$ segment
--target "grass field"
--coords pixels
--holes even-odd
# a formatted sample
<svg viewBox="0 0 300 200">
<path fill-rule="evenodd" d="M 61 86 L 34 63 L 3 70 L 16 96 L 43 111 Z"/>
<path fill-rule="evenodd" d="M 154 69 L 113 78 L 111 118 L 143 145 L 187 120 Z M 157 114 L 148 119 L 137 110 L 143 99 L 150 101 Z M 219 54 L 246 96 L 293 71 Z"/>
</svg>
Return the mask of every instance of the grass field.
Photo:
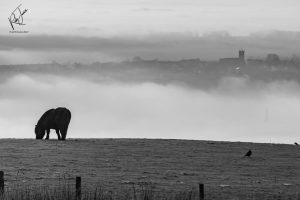
<svg viewBox="0 0 300 200">
<path fill-rule="evenodd" d="M 183 140 L 135 139 L 70 139 L 66 141 L 23 139 L 0 139 L 0 167 L 5 173 L 5 186 L 7 190 L 19 187 L 41 187 L 45 186 L 54 187 L 65 183 L 73 185 L 75 176 L 82 176 L 83 191 L 92 191 L 95 186 L 100 186 L 106 191 L 110 191 L 114 193 L 147 187 L 151 192 L 159 195 L 177 193 L 181 191 L 197 191 L 198 183 L 205 183 L 205 199 L 300 199 L 300 161 L 300 147 L 286 144 L 267 144 L 232 142 L 196 141 Z M 250 148 L 253 153 L 251 158 L 242 157 Z"/>
</svg>

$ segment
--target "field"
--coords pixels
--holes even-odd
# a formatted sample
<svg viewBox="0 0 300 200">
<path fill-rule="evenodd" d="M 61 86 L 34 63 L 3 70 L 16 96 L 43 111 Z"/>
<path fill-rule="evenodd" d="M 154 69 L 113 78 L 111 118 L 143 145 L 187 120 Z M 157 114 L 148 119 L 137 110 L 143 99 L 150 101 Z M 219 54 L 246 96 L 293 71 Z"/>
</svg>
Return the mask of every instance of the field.
<svg viewBox="0 0 300 200">
<path fill-rule="evenodd" d="M 81 176 L 83 189 L 87 191 L 96 186 L 100 186 L 106 190 L 115 193 L 146 187 L 157 195 L 170 194 L 182 191 L 197 191 L 198 183 L 205 183 L 205 199 L 300 199 L 300 153 L 300 146 L 281 144 L 267 144 L 232 142 L 197 141 L 183 140 L 135 139 L 70 139 L 66 141 L 23 139 L 0 139 L 0 167 L 5 173 L 5 189 L 11 189 L 17 186 L 38 187 L 46 185 L 52 187 L 57 186 L 63 182 L 73 186 L 75 176 Z M 243 157 L 250 148 L 253 153 L 251 158 Z"/>
</svg>

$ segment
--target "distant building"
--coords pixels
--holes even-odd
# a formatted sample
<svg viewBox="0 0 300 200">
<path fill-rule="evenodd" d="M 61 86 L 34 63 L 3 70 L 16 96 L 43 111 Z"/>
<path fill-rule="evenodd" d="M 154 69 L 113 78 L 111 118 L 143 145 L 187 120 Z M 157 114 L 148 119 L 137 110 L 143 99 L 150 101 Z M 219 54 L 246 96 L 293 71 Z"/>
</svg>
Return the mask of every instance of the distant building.
<svg viewBox="0 0 300 200">
<path fill-rule="evenodd" d="M 279 56 L 276 54 L 268 54 L 265 61 L 267 65 L 272 66 L 277 66 L 281 64 L 281 62 Z"/>
<path fill-rule="evenodd" d="M 135 62 L 139 62 L 143 61 L 141 57 L 140 56 L 136 56 L 132 58 L 132 61 Z"/>
<path fill-rule="evenodd" d="M 223 58 L 219 60 L 219 62 L 221 65 L 230 66 L 240 66 L 245 65 L 245 52 L 244 50 L 240 50 L 239 52 L 239 56 L 236 58 Z"/>
</svg>

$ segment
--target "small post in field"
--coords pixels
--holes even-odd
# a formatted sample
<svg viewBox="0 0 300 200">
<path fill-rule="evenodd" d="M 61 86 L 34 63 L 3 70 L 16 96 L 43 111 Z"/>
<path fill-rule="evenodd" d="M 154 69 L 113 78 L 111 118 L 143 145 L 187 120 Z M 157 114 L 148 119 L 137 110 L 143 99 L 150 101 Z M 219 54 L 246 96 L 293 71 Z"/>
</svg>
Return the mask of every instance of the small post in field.
<svg viewBox="0 0 300 200">
<path fill-rule="evenodd" d="M 81 200 L 81 178 L 82 177 L 78 176 L 76 178 L 76 200 Z"/>
<path fill-rule="evenodd" d="M 2 195 L 4 192 L 4 172 L 2 171 L 0 171 L 0 194 Z"/>
<path fill-rule="evenodd" d="M 199 200 L 204 200 L 204 184 L 200 183 L 199 184 Z"/>
</svg>

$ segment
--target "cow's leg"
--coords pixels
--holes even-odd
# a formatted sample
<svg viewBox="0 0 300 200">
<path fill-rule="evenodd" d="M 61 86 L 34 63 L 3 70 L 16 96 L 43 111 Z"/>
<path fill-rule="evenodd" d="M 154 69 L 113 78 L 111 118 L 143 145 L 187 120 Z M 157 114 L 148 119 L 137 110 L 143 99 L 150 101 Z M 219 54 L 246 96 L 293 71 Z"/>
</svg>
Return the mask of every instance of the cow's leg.
<svg viewBox="0 0 300 200">
<path fill-rule="evenodd" d="M 60 130 L 62 138 L 60 139 L 65 140 L 66 139 L 67 129 L 68 131 L 68 126 L 61 128 L 61 130 Z"/>
<path fill-rule="evenodd" d="M 61 140 L 60 133 L 59 134 L 59 129 L 56 129 L 56 133 L 58 137 L 58 140 Z"/>
<path fill-rule="evenodd" d="M 44 139 L 48 140 L 49 139 L 50 129 L 47 129 L 46 132 L 46 138 Z"/>
</svg>

